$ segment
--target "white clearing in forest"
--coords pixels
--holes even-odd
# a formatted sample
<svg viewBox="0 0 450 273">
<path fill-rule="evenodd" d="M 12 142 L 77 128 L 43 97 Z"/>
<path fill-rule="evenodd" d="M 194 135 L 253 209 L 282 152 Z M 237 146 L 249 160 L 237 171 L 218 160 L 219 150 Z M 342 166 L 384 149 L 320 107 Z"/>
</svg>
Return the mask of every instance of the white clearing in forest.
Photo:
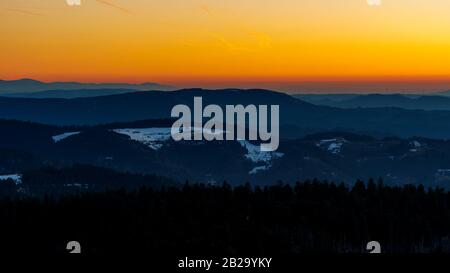
<svg viewBox="0 0 450 273">
<path fill-rule="evenodd" d="M 112 130 L 117 133 L 126 135 L 130 137 L 131 139 L 142 143 L 154 150 L 159 150 L 163 146 L 164 142 L 168 141 L 171 137 L 171 128 L 132 128 L 118 129 Z M 203 132 L 203 134 L 216 135 L 224 134 L 227 131 L 217 130 L 213 131 L 197 127 L 188 127 L 184 130 L 192 132 Z"/>
<path fill-rule="evenodd" d="M 0 175 L 0 182 L 3 181 L 9 180 L 9 179 L 13 180 L 16 185 L 21 184 L 22 180 L 22 175 L 20 174 L 12 174 L 8 175 Z"/>
<path fill-rule="evenodd" d="M 150 148 L 154 150 L 158 150 L 162 147 L 164 142 L 168 141 L 171 137 L 171 128 L 128 128 L 124 129 L 114 129 L 113 131 L 117 133 L 126 135 L 130 137 L 131 139 L 142 143 Z"/>
</svg>

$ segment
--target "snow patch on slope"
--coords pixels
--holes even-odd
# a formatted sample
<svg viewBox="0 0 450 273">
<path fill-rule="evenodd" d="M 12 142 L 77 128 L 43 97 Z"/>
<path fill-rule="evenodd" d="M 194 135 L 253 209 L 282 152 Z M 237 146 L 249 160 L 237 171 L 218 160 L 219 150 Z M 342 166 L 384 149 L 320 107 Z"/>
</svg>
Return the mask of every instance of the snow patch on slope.
<svg viewBox="0 0 450 273">
<path fill-rule="evenodd" d="M 328 151 L 333 154 L 339 154 L 342 150 L 343 145 L 348 142 L 348 141 L 342 138 L 336 138 L 332 139 L 328 139 L 320 140 L 319 143 L 316 144 L 316 146 L 323 148 L 324 148 Z"/>
<path fill-rule="evenodd" d="M 53 141 L 56 143 L 61 141 L 67 138 L 81 133 L 82 132 L 67 132 L 59 135 L 53 136 L 52 137 Z"/>
<path fill-rule="evenodd" d="M 249 159 L 253 162 L 255 163 L 262 162 L 269 162 L 274 159 L 279 158 L 280 158 L 285 155 L 284 154 L 279 152 L 268 152 L 260 151 L 260 146 L 254 145 L 249 142 L 250 141 L 242 140 L 238 140 L 241 145 L 241 146 L 247 149 L 247 154 L 244 156 Z"/>
<path fill-rule="evenodd" d="M 242 147 L 246 148 L 247 152 L 247 154 L 245 154 L 245 158 L 249 159 L 250 160 L 254 163 L 262 163 L 265 165 L 254 167 L 250 172 L 249 170 L 249 174 L 255 174 L 259 172 L 266 171 L 270 169 L 272 165 L 271 162 L 275 159 L 280 158 L 284 156 L 284 154 L 280 152 L 268 152 L 260 151 L 260 146 L 258 145 L 254 145 L 248 141 L 244 140 L 239 140 L 239 144 L 240 143 Z"/>
<path fill-rule="evenodd" d="M 415 140 L 414 140 L 409 143 L 409 144 L 411 147 L 410 152 L 418 152 L 418 150 L 420 150 L 423 146 L 419 141 Z"/>
<path fill-rule="evenodd" d="M 22 182 L 22 175 L 20 174 L 12 174 L 8 175 L 0 175 L 0 182 L 3 181 L 5 181 L 9 179 L 13 180 L 16 185 L 21 184 Z"/>
<path fill-rule="evenodd" d="M 265 171 L 269 169 L 272 166 L 268 165 L 270 166 L 258 166 L 252 169 L 249 173 L 250 174 L 255 174 L 261 171 Z"/>
</svg>

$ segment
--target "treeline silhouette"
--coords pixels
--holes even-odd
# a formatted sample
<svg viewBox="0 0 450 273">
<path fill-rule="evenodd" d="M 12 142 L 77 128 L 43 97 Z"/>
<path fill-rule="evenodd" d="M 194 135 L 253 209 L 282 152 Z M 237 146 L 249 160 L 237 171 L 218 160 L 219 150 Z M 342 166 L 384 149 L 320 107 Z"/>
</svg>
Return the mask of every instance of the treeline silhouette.
<svg viewBox="0 0 450 273">
<path fill-rule="evenodd" d="M 442 189 L 426 189 L 422 186 L 410 186 L 396 187 L 383 185 L 383 181 L 365 183 L 359 181 L 351 187 L 344 185 L 314 180 L 299 182 L 293 185 L 279 184 L 263 188 L 247 185 L 232 187 L 225 183 L 219 187 L 199 184 L 170 187 L 152 188 L 144 187 L 133 191 L 121 190 L 101 192 L 82 192 L 57 198 L 3 198 L 0 202 L 0 249 L 9 253 L 37 250 L 41 253 L 66 253 L 66 243 L 73 240 L 80 241 L 84 254 L 154 253 L 161 255 L 276 255 L 325 252 L 354 253 L 366 252 L 365 248 L 368 241 L 380 241 L 384 253 L 419 253 L 450 252 L 450 194 Z"/>
<path fill-rule="evenodd" d="M 82 192 L 97 192 L 118 189 L 135 190 L 144 186 L 150 188 L 158 188 L 178 185 L 178 183 L 168 178 L 156 175 L 143 174 L 127 172 L 120 172 L 110 169 L 96 166 L 77 164 L 67 167 L 58 168 L 50 166 L 27 170 L 21 176 L 21 182 L 17 185 L 11 178 L 0 183 L 0 198 L 3 196 L 14 198 L 29 197 L 41 198 L 45 196 L 59 197 L 67 195 L 78 194 Z"/>
</svg>

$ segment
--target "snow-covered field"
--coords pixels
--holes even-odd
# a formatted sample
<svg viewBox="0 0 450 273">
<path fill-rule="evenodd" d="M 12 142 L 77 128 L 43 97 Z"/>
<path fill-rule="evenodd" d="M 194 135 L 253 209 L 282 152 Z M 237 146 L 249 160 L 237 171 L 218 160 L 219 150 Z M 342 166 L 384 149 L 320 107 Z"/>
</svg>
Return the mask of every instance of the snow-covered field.
<svg viewBox="0 0 450 273">
<path fill-rule="evenodd" d="M 53 136 L 52 137 L 52 138 L 55 143 L 59 142 L 67 138 L 75 135 L 80 134 L 80 132 L 67 132 L 59 135 Z"/>
<path fill-rule="evenodd" d="M 113 131 L 117 133 L 126 135 L 130 137 L 131 139 L 142 143 L 154 150 L 159 150 L 164 144 L 164 142 L 168 141 L 171 137 L 171 128 L 126 128 L 124 129 L 114 129 Z M 195 132 L 204 132 L 202 133 L 214 136 L 217 135 L 223 134 L 227 131 L 217 130 L 213 131 L 201 128 L 195 127 L 190 127 L 185 129 L 188 131 Z"/>
<path fill-rule="evenodd" d="M 130 137 L 131 139 L 142 143 L 154 150 L 159 150 L 163 146 L 164 142 L 168 141 L 171 137 L 171 128 L 127 128 L 125 129 L 114 129 L 113 131 L 117 133 L 126 135 Z"/>
<path fill-rule="evenodd" d="M 0 182 L 5 181 L 9 179 L 12 179 L 15 183 L 16 185 L 21 184 L 22 180 L 22 175 L 20 174 L 12 174 L 8 175 L 0 175 Z"/>
</svg>

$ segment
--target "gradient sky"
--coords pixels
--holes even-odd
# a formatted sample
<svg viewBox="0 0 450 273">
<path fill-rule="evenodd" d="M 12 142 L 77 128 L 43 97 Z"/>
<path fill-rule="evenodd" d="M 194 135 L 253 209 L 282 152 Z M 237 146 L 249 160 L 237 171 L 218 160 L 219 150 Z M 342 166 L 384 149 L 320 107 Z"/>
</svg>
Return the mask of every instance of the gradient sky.
<svg viewBox="0 0 450 273">
<path fill-rule="evenodd" d="M 144 82 L 155 81 L 179 86 L 230 87 L 264 87 L 292 91 L 418 91 L 450 88 L 450 0 L 382 0 L 381 6 L 369 6 L 366 0 L 82 0 L 82 5 L 77 7 L 68 6 L 65 0 L 1 0 L 0 7 L 0 79 L 33 78 L 46 81 L 61 81 L 70 80 L 95 82 L 110 81 Z"/>
</svg>

